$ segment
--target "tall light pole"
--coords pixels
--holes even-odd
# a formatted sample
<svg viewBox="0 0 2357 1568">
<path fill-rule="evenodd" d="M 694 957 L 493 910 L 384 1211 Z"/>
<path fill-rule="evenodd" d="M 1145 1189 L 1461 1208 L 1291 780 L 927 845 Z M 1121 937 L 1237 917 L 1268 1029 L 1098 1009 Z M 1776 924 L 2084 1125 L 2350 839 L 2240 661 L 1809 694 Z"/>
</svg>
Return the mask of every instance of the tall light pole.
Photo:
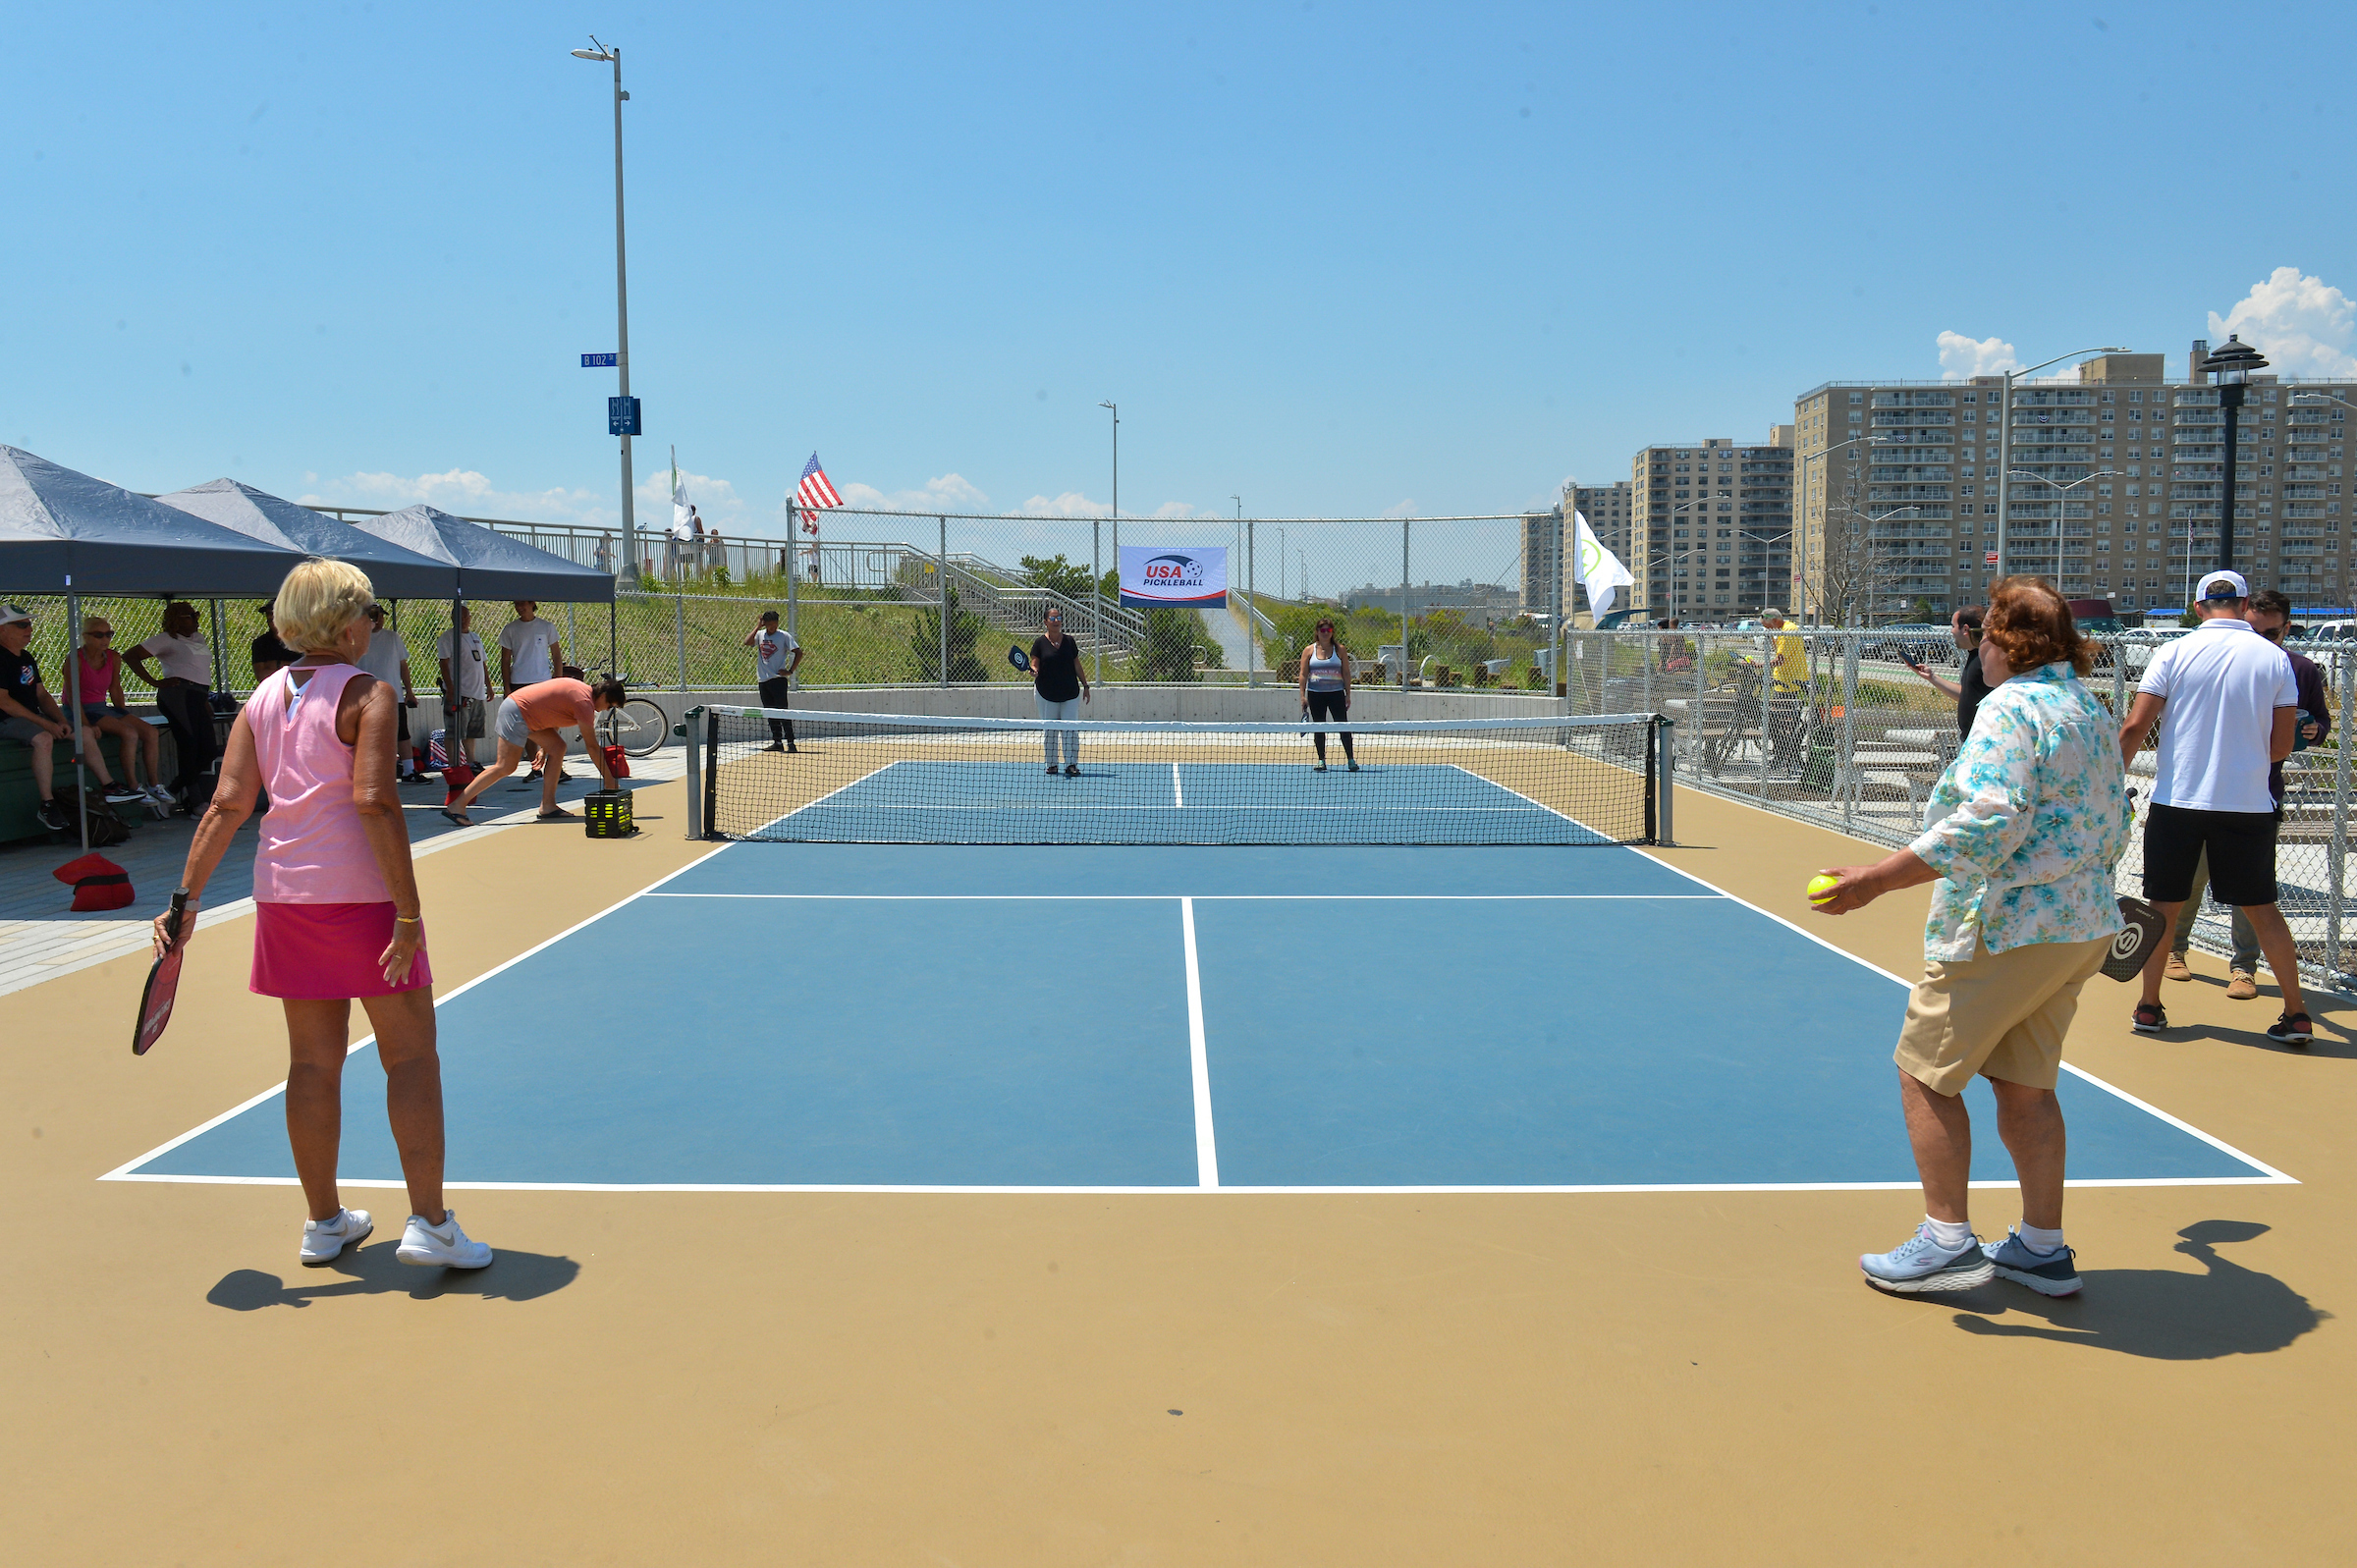
<svg viewBox="0 0 2357 1568">
<path fill-rule="evenodd" d="M 621 49 L 602 45 L 592 35 L 590 48 L 570 51 L 576 58 L 613 64 L 618 336 L 617 361 L 620 396 L 630 398 L 630 354 L 628 343 L 627 281 L 627 252 L 625 240 L 622 104 L 630 97 L 621 84 Z M 634 586 L 639 581 L 639 561 L 634 524 L 634 507 L 630 434 L 621 435 L 622 542 L 625 561 L 623 580 Z"/>
<path fill-rule="evenodd" d="M 1800 624 L 1807 625 L 1809 613 L 1807 602 L 1809 592 L 1807 516 L 1808 465 L 1811 461 L 1829 464 L 1832 453 L 1859 444 L 1876 445 L 1902 444 L 1882 436 L 1859 436 L 1835 444 L 1796 460 L 1800 469 L 1796 491 L 1795 555 L 1799 576 L 1800 590 L 1796 598 L 1796 615 Z M 1825 486 L 1822 480 L 1818 489 L 1822 492 Z"/>
<path fill-rule="evenodd" d="M 2270 362 L 2251 347 L 2240 344 L 2238 335 L 2231 335 L 2225 347 L 2205 356 L 2202 368 L 2218 374 L 2220 405 L 2224 411 L 2224 471 L 2220 510 L 2220 527 L 2218 569 L 2228 569 L 2233 566 L 2233 529 L 2237 476 L 2237 450 L 2239 411 L 2244 403 L 2249 373 L 2265 368 Z"/>
<path fill-rule="evenodd" d="M 1118 405 L 1111 401 L 1102 401 L 1099 406 L 1108 409 L 1113 415 L 1112 452 L 1112 486 L 1113 551 L 1116 561 L 1116 570 L 1119 571 L 1119 422 Z"/>
<path fill-rule="evenodd" d="M 2063 514 L 2056 516 L 2057 531 L 2056 538 L 2058 556 L 2063 535 L 2061 530 L 2066 523 L 2067 493 L 2082 485 L 2099 480 L 2122 477 L 2119 471 L 2107 468 L 2092 473 L 2077 480 L 2065 483 L 2029 470 L 2010 470 L 2006 476 L 2015 479 L 2022 479 L 2046 485 L 2062 493 Z"/>
<path fill-rule="evenodd" d="M 2070 351 L 2023 369 L 2004 372 L 2001 397 L 2000 427 L 1997 561 L 1993 578 L 2001 578 L 2007 571 L 2007 545 L 2009 514 L 2009 482 L 2011 466 L 2011 407 L 2013 387 L 2017 380 L 2056 364 L 2100 353 L 2123 353 L 2130 351 L 2114 345 Z"/>
</svg>

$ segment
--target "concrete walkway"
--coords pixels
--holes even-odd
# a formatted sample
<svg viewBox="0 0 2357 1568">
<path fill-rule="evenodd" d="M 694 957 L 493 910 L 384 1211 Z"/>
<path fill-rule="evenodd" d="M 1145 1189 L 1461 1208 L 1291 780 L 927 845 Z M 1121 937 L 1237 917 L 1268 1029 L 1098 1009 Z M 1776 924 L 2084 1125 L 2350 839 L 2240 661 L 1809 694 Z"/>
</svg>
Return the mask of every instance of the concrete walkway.
<svg viewBox="0 0 2357 1568">
<path fill-rule="evenodd" d="M 149 924 L 166 906 L 185 865 L 196 819 L 156 820 L 142 813 L 130 840 L 101 852 L 130 873 L 136 901 L 127 909 L 76 913 L 70 909 L 72 890 L 51 873 L 81 854 L 78 842 L 61 845 L 33 839 L 0 847 L 0 996 L 146 947 Z M 476 826 L 462 831 L 439 814 L 445 791 L 439 783 L 403 787 L 403 798 L 413 856 L 422 857 L 465 841 L 535 823 L 539 786 L 521 784 L 522 771 L 475 803 Z M 213 877 L 196 924 L 199 930 L 249 912 L 252 859 L 259 835 L 251 819 L 238 835 Z M 675 746 L 631 763 L 631 785 L 681 778 L 685 753 Z M 576 755 L 559 801 L 575 805 L 597 785 L 596 774 Z M 128 1039 L 129 1011 L 122 1022 Z"/>
</svg>

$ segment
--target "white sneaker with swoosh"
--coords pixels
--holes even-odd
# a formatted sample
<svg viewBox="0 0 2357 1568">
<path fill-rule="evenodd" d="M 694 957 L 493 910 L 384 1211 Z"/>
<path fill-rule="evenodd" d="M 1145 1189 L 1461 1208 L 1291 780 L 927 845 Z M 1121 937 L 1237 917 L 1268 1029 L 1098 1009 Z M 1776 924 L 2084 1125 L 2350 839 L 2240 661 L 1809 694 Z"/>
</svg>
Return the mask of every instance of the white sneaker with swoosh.
<svg viewBox="0 0 2357 1568">
<path fill-rule="evenodd" d="M 455 1211 L 446 1210 L 445 1220 L 439 1225 L 428 1224 L 419 1215 L 411 1215 L 396 1255 L 401 1263 L 424 1267 L 442 1267 L 468 1270 L 484 1268 L 494 1260 L 493 1250 L 485 1244 L 469 1239 L 459 1225 Z"/>
<path fill-rule="evenodd" d="M 356 1211 L 346 1208 L 328 1221 L 306 1220 L 299 1256 L 301 1264 L 308 1267 L 318 1267 L 333 1261 L 349 1249 L 356 1248 L 372 1233 L 372 1218 L 369 1211 Z"/>
</svg>

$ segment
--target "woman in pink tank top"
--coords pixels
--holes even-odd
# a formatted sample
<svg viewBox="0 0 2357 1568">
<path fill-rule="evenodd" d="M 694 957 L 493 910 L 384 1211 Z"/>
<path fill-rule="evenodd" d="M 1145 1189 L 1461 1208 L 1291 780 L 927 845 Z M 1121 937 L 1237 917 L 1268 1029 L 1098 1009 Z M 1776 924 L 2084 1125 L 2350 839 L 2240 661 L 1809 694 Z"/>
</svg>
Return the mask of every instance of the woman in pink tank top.
<svg viewBox="0 0 2357 1568">
<path fill-rule="evenodd" d="M 369 1215 L 341 1205 L 336 1172 L 351 1000 L 362 1000 L 388 1080 L 388 1109 L 413 1211 L 396 1256 L 407 1263 L 477 1269 L 491 1262 L 490 1248 L 466 1238 L 442 1201 L 444 1131 L 430 971 L 404 812 L 396 794 L 394 690 L 356 668 L 371 634 L 369 579 L 348 564 L 311 558 L 290 571 L 273 610 L 276 630 L 304 657 L 264 679 L 235 722 L 217 788 L 192 844 L 184 879 L 192 907 L 263 787 L 270 798 L 254 859 L 255 938 L 249 988 L 282 1000 L 289 1027 L 291 1064 L 286 1094 L 291 1145 L 310 1211 L 300 1255 L 306 1266 L 331 1262 L 373 1230 Z"/>
</svg>

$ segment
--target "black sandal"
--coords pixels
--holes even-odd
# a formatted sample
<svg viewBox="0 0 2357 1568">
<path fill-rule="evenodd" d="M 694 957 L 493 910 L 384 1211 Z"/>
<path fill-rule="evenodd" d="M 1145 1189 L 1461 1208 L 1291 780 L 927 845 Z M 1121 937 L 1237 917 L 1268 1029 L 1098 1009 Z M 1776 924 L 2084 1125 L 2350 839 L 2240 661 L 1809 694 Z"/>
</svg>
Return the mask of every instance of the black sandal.
<svg viewBox="0 0 2357 1568">
<path fill-rule="evenodd" d="M 2313 1043 L 2313 1021 L 2308 1013 L 2302 1012 L 2282 1014 L 2266 1032 L 2268 1038 L 2278 1043 L 2304 1048 Z"/>
<path fill-rule="evenodd" d="M 2168 1026 L 2165 1006 L 2157 1002 L 2138 1002 L 2132 1017 L 2132 1029 L 2139 1034 L 2157 1035 Z"/>
</svg>

